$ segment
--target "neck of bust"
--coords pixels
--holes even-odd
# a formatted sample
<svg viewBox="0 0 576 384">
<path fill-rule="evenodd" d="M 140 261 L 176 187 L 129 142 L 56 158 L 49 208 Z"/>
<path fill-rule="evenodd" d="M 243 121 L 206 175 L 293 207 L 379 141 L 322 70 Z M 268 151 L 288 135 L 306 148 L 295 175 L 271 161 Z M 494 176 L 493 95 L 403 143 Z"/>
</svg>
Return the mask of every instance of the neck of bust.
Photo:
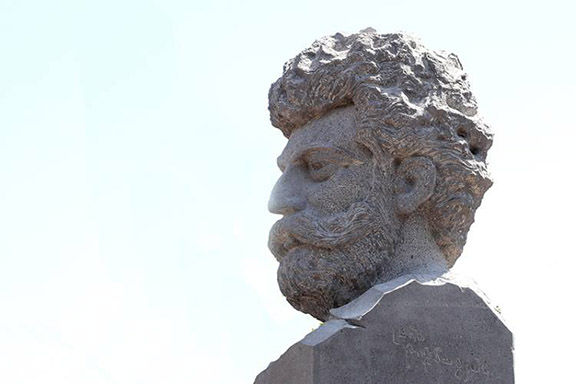
<svg viewBox="0 0 576 384">
<path fill-rule="evenodd" d="M 399 276 L 410 274 L 439 276 L 447 272 L 449 268 L 443 253 L 436 243 L 431 233 L 427 220 L 418 215 L 412 215 L 405 220 L 402 226 L 399 241 L 396 246 L 396 250 L 394 258 L 398 262 L 397 267 L 397 272 Z"/>
</svg>

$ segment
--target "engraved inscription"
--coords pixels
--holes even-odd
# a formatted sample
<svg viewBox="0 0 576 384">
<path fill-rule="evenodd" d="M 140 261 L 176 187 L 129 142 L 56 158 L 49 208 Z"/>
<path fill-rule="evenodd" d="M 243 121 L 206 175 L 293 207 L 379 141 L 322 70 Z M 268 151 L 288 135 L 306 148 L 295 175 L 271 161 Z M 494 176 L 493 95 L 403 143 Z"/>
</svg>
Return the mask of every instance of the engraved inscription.
<svg viewBox="0 0 576 384">
<path fill-rule="evenodd" d="M 430 367 L 435 366 L 443 366 L 452 371 L 456 379 L 463 382 L 469 382 L 476 375 L 490 375 L 490 373 L 487 362 L 483 361 L 478 358 L 467 359 L 451 356 L 440 347 L 432 345 L 418 328 L 414 325 L 409 325 L 392 332 L 392 340 L 393 344 L 403 349 L 405 355 L 406 369 L 411 370 L 421 367 L 425 372 L 429 372 Z"/>
</svg>

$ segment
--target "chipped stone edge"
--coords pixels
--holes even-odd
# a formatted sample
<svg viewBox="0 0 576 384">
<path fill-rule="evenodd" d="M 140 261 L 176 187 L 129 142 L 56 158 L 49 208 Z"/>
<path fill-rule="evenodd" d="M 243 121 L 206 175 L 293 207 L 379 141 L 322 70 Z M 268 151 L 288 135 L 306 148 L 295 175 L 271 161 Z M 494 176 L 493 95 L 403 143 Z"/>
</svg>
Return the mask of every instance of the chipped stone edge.
<svg viewBox="0 0 576 384">
<path fill-rule="evenodd" d="M 403 276 L 387 282 L 376 285 L 351 302 L 341 307 L 330 310 L 330 319 L 318 328 L 307 335 L 299 343 L 309 346 L 314 346 L 323 342 L 342 330 L 347 328 L 354 329 L 362 329 L 358 322 L 378 304 L 384 296 L 408 285 L 412 283 L 417 283 L 422 285 L 439 286 L 446 284 L 452 284 L 458 286 L 461 290 L 470 289 L 478 295 L 492 311 L 503 324 L 507 325 L 501 314 L 486 296 L 484 292 L 479 289 L 475 281 L 469 278 L 449 272 L 440 275 L 412 274 Z"/>
</svg>

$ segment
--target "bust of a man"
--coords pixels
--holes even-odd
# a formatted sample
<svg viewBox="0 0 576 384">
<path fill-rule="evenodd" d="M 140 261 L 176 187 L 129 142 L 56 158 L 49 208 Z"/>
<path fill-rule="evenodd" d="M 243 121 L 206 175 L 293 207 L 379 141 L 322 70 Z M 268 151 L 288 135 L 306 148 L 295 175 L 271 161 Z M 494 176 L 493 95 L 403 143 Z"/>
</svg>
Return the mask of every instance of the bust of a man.
<svg viewBox="0 0 576 384">
<path fill-rule="evenodd" d="M 339 34 L 321 39 L 286 64 L 283 75 L 270 87 L 269 102 L 272 124 L 283 132 L 289 141 L 277 161 L 282 174 L 273 190 L 269 205 L 270 211 L 283 216 L 271 229 L 269 247 L 279 262 L 278 281 L 282 292 L 293 307 L 322 320 L 328 320 L 330 309 L 347 304 L 375 285 L 409 274 L 441 276 L 453 265 L 462 252 L 468 231 L 485 192 L 491 185 L 485 160 L 492 141 L 490 130 L 477 115 L 476 103 L 459 60 L 455 55 L 431 51 L 414 38 L 403 34 L 379 34 L 370 29 L 346 36 Z"/>
</svg>

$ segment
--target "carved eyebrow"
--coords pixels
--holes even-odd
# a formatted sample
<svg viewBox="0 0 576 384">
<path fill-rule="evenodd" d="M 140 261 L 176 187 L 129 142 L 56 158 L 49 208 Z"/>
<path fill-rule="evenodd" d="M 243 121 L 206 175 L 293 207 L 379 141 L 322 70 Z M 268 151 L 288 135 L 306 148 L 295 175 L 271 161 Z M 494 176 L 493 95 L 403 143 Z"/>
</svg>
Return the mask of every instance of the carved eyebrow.
<svg viewBox="0 0 576 384">
<path fill-rule="evenodd" d="M 332 147 L 315 147 L 311 148 L 308 148 L 297 153 L 291 159 L 287 160 L 284 153 L 280 155 L 277 159 L 277 166 L 283 173 L 288 163 L 297 163 L 307 159 L 306 157 L 317 154 L 321 154 L 330 155 L 337 157 L 342 160 L 348 165 L 358 165 L 364 162 L 360 160 L 354 155 L 348 151 L 340 148 Z"/>
<path fill-rule="evenodd" d="M 354 155 L 348 151 L 339 148 L 331 147 L 317 147 L 315 148 L 310 148 L 304 151 L 299 155 L 297 160 L 304 159 L 307 157 L 312 156 L 318 154 L 327 156 L 334 157 L 339 161 L 348 165 L 359 165 L 364 163 Z"/>
<path fill-rule="evenodd" d="M 277 158 L 276 162 L 279 169 L 283 172 L 284 172 L 285 167 L 284 163 L 284 159 L 282 155 L 281 155 Z"/>
</svg>

